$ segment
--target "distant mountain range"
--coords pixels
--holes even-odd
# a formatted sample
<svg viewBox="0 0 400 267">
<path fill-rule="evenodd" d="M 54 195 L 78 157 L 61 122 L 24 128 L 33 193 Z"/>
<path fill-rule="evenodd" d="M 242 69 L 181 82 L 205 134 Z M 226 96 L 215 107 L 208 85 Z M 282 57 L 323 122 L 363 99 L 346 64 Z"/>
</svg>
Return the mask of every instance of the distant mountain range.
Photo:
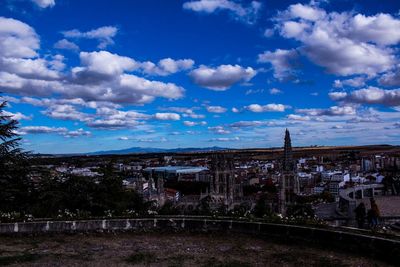
<svg viewBox="0 0 400 267">
<path fill-rule="evenodd" d="M 214 146 L 213 147 L 197 148 L 174 148 L 172 149 L 154 148 L 132 147 L 130 148 L 118 150 L 99 151 L 88 153 L 83 153 L 86 155 L 122 155 L 126 154 L 143 153 L 173 153 L 194 152 L 219 151 L 224 150 L 232 150 L 229 148 L 225 148 Z"/>
<path fill-rule="evenodd" d="M 278 150 L 282 150 L 282 147 L 256 148 L 248 148 L 236 149 L 213 146 L 214 147 L 197 148 L 193 147 L 187 148 L 175 148 L 171 149 L 155 148 L 151 148 L 135 147 L 119 150 L 98 151 L 94 152 L 84 153 L 55 154 L 32 154 L 33 157 L 59 157 L 82 156 L 111 155 L 123 155 L 141 153 L 180 153 L 203 152 L 210 152 L 227 150 L 244 153 L 248 152 L 255 153 L 274 153 Z M 330 151 L 330 153 L 340 153 L 337 151 L 364 151 L 369 152 L 373 151 L 381 153 L 388 152 L 397 154 L 400 153 L 400 146 L 398 145 L 376 144 L 378 145 L 340 146 L 315 146 L 293 147 L 294 153 L 303 151 L 303 153 L 307 152 L 312 154 Z"/>
</svg>

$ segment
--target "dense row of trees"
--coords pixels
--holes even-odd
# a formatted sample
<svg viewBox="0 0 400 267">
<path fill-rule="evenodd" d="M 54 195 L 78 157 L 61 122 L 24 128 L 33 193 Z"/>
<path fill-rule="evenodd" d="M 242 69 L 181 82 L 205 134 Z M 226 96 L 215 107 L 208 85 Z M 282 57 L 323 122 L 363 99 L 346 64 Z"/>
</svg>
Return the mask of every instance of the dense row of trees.
<svg viewBox="0 0 400 267">
<path fill-rule="evenodd" d="M 94 178 L 78 176 L 69 176 L 61 181 L 53 178 L 43 178 L 38 185 L 34 195 L 33 205 L 31 205 L 31 211 L 34 216 L 39 217 L 53 217 L 56 215 L 61 216 L 65 215 L 65 211 L 70 211 L 80 217 L 91 216 L 118 215 L 124 215 L 128 211 L 140 213 L 144 212 L 147 206 L 136 192 L 131 190 L 125 190 L 122 185 L 122 179 L 114 175 L 105 176 L 97 182 L 93 181 Z"/>
</svg>

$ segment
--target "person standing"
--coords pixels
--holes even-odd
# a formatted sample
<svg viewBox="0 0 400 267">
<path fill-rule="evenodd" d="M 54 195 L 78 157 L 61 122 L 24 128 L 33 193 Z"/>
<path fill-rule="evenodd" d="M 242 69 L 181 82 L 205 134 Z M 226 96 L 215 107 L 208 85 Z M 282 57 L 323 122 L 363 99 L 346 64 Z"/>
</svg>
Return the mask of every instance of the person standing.
<svg viewBox="0 0 400 267">
<path fill-rule="evenodd" d="M 376 203 L 374 198 L 370 198 L 370 200 L 371 208 L 369 214 L 370 212 L 370 224 L 372 229 L 375 229 L 379 222 L 380 215 L 380 211 Z"/>
<path fill-rule="evenodd" d="M 356 207 L 355 211 L 356 219 L 358 227 L 358 228 L 363 229 L 364 227 L 365 218 L 366 214 L 366 208 L 364 203 L 362 202 Z"/>
</svg>

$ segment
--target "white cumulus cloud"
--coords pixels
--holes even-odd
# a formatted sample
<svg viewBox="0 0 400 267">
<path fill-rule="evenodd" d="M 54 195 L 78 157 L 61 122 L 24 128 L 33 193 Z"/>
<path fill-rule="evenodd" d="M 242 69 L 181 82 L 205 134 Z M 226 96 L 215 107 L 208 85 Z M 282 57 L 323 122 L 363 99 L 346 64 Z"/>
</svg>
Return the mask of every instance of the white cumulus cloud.
<svg viewBox="0 0 400 267">
<path fill-rule="evenodd" d="M 253 68 L 249 67 L 245 68 L 239 65 L 221 65 L 215 68 L 209 67 L 202 65 L 200 67 L 191 71 L 190 76 L 195 84 L 212 90 L 219 91 L 224 91 L 233 85 L 240 82 L 247 82 L 251 80 L 257 73 Z"/>
<path fill-rule="evenodd" d="M 98 48 L 103 49 L 110 45 L 114 44 L 114 40 L 113 39 L 116 35 L 118 31 L 118 28 L 113 26 L 105 26 L 85 32 L 81 32 L 80 30 L 76 29 L 65 31 L 62 32 L 65 38 L 72 39 L 70 38 L 77 39 L 93 39 L 99 41 Z"/>
<path fill-rule="evenodd" d="M 297 40 L 302 45 L 297 49 L 300 53 L 316 64 L 323 67 L 330 73 L 341 76 L 364 74 L 371 76 L 388 71 L 392 68 L 395 62 L 394 50 L 392 47 L 400 42 L 400 20 L 388 14 L 379 14 L 368 16 L 361 14 L 354 14 L 350 12 L 341 12 L 343 13 L 332 12 L 328 13 L 317 6 L 298 4 L 290 6 L 276 18 L 278 22 L 277 26 L 280 30 L 280 34 L 285 38 Z"/>
<path fill-rule="evenodd" d="M 34 3 L 41 8 L 46 8 L 50 7 L 50 8 L 55 6 L 55 0 L 30 0 Z"/>
<path fill-rule="evenodd" d="M 185 121 L 182 123 L 186 126 L 192 127 L 195 126 L 200 125 L 202 126 L 207 125 L 207 122 L 203 121 L 197 122 L 189 121 Z"/>
<path fill-rule="evenodd" d="M 18 20 L 10 18 L 0 17 L 0 56 L 4 57 L 15 58 L 32 58 L 37 56 L 37 51 L 40 46 L 40 41 L 38 36 L 33 28 L 26 24 Z"/>
<path fill-rule="evenodd" d="M 183 6 L 184 9 L 189 10 L 196 12 L 200 12 L 210 14 L 219 11 L 228 11 L 236 19 L 247 23 L 252 24 L 257 20 L 259 12 L 262 6 L 260 2 L 256 1 L 252 1 L 249 5 L 246 6 L 237 1 L 225 0 L 198 0 L 194 1 L 189 1 L 184 3 Z"/>
<path fill-rule="evenodd" d="M 277 49 L 273 52 L 269 51 L 262 52 L 264 53 L 258 55 L 258 62 L 263 63 L 269 63 L 272 65 L 274 72 L 274 78 L 281 80 L 292 79 L 295 75 L 295 70 L 297 62 L 298 56 L 298 52 L 293 49 L 289 50 Z"/>
<path fill-rule="evenodd" d="M 369 87 L 362 89 L 356 90 L 348 93 L 344 92 L 333 92 L 329 94 L 332 100 L 338 101 L 342 101 L 351 103 L 372 104 L 379 104 L 389 106 L 400 106 L 400 89 L 387 90 L 374 87 Z"/>
<path fill-rule="evenodd" d="M 170 120 L 175 121 L 180 120 L 180 115 L 176 113 L 156 113 L 154 116 L 155 119 L 160 120 Z"/>
<path fill-rule="evenodd" d="M 224 113 L 228 110 L 227 109 L 221 106 L 207 106 L 206 108 L 208 112 L 213 113 Z"/>
<path fill-rule="evenodd" d="M 58 49 L 68 50 L 77 51 L 79 50 L 79 46 L 72 42 L 67 40 L 68 39 L 62 39 L 58 41 L 54 44 L 54 46 L 57 50 Z"/>
<path fill-rule="evenodd" d="M 284 112 L 286 107 L 286 106 L 282 104 L 278 104 L 272 103 L 271 104 L 263 105 L 256 104 L 252 104 L 246 107 L 245 108 L 250 111 L 258 113 L 261 112 Z"/>
</svg>

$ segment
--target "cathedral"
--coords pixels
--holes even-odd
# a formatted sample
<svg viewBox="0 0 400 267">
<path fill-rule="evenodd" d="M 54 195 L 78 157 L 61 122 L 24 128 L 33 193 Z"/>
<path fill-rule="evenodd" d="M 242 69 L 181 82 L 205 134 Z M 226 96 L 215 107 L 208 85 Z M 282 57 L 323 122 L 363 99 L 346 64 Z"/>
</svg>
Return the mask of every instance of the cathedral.
<svg viewBox="0 0 400 267">
<path fill-rule="evenodd" d="M 295 197 L 299 192 L 299 183 L 298 178 L 296 174 L 296 170 L 295 162 L 293 159 L 293 154 L 292 150 L 290 134 L 287 128 L 285 134 L 283 155 L 281 167 L 281 173 L 279 187 L 279 211 L 282 215 L 286 215 L 287 211 L 287 208 L 294 204 L 295 204 Z"/>
<path fill-rule="evenodd" d="M 209 187 L 212 203 L 226 206 L 228 209 L 232 208 L 234 202 L 237 197 L 242 197 L 242 193 L 241 184 L 235 184 L 235 176 L 233 158 L 234 157 L 223 154 L 215 154 L 212 158 L 210 181 Z"/>
</svg>

